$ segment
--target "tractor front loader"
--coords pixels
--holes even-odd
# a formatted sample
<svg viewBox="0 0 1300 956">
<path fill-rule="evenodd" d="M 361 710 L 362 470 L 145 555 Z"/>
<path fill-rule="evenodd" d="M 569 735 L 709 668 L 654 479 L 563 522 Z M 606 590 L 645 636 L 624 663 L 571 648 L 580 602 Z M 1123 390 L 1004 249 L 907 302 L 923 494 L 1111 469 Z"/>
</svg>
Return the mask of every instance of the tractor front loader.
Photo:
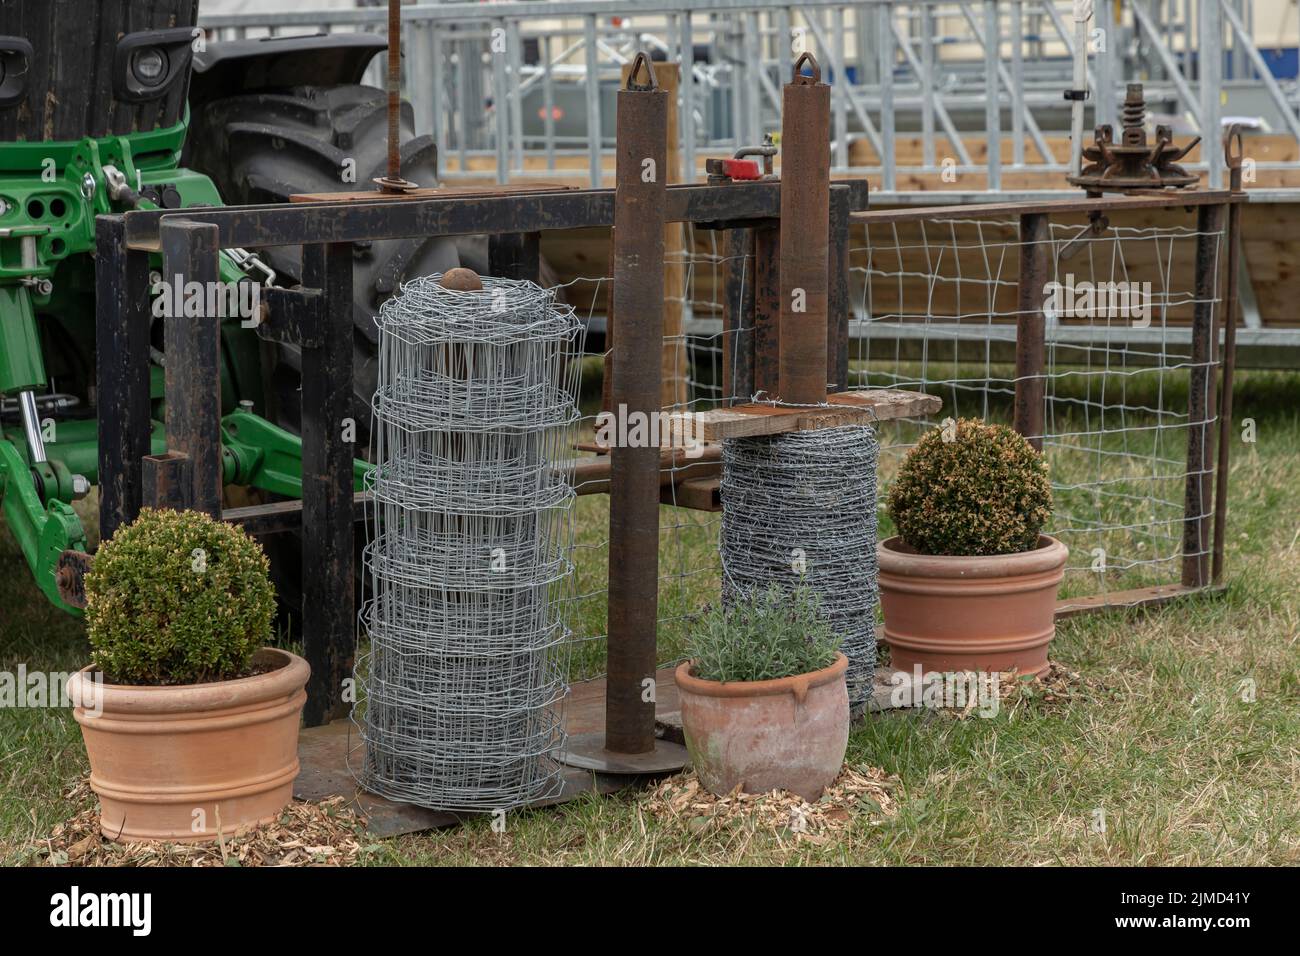
<svg viewBox="0 0 1300 956">
<path fill-rule="evenodd" d="M 88 535 L 72 505 L 98 483 L 122 480 L 99 471 L 95 369 L 95 216 L 131 210 L 287 200 L 292 193 L 343 189 L 350 169 L 359 185 L 382 173 L 385 94 L 357 83 L 370 60 L 387 46 L 383 39 L 362 35 L 313 36 L 208 44 L 196 24 L 198 0 L 6 0 L 0 7 L 0 507 L 39 588 L 52 603 L 78 614 L 61 596 L 55 570 L 64 551 L 88 551 Z M 235 315 L 221 321 L 221 386 L 224 482 L 274 495 L 301 497 L 301 446 L 297 435 L 299 358 L 290 348 L 261 340 L 254 317 Z M 374 378 L 374 311 L 402 278 L 458 265 L 456 244 L 443 239 L 372 244 L 355 261 L 356 415 L 365 430 Z M 247 284 L 293 286 L 299 282 L 300 251 L 284 248 L 223 252 L 219 280 L 231 289 Z M 166 348 L 159 319 L 151 327 L 152 450 L 165 450 L 163 389 Z M 422 185 L 435 185 L 436 155 L 430 137 L 411 137 L 412 116 L 405 106 L 403 168 Z M 154 316 L 172 295 L 159 261 L 154 264 Z M 358 489 L 366 466 L 359 460 L 355 469 Z"/>
</svg>

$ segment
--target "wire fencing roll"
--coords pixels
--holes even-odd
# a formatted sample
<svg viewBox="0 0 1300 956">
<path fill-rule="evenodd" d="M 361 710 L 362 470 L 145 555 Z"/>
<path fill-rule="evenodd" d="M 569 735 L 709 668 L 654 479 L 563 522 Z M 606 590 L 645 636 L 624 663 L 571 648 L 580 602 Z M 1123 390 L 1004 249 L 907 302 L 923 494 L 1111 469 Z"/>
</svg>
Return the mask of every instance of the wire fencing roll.
<svg viewBox="0 0 1300 956">
<path fill-rule="evenodd" d="M 577 418 L 576 400 L 583 327 L 569 307 L 558 304 L 553 294 L 529 282 L 484 277 L 481 292 L 444 289 L 437 275 L 408 282 L 379 312 L 378 387 L 373 400 L 375 466 L 368 479 L 373 524 L 364 560 L 371 596 L 360 612 L 370 651 L 358 659 L 357 676 L 364 706 L 354 711 L 366 749 L 360 782 L 375 794 L 435 809 L 492 811 L 555 795 L 562 781 L 554 753 L 562 746 L 568 632 L 562 612 L 571 584 L 573 478 L 566 467 L 569 430 Z"/>
<path fill-rule="evenodd" d="M 870 697 L 876 656 L 875 616 L 878 599 L 876 470 L 878 445 L 874 430 L 864 425 L 723 441 L 721 549 L 724 603 L 772 584 L 791 590 L 802 582 L 819 596 L 821 611 L 841 640 L 841 649 L 849 660 L 848 681 L 850 703 L 861 706 Z"/>
</svg>

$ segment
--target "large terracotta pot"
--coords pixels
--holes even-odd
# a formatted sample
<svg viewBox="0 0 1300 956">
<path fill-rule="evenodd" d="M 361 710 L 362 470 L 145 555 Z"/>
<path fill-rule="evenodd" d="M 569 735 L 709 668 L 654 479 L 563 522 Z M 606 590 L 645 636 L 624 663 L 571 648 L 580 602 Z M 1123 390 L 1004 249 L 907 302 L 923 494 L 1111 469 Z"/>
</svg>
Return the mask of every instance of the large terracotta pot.
<svg viewBox="0 0 1300 956">
<path fill-rule="evenodd" d="M 893 536 L 878 544 L 879 588 L 884 621 L 884 639 L 891 649 L 892 666 L 910 674 L 918 664 L 923 672 L 986 671 L 1016 670 L 1022 674 L 1043 675 L 1048 669 L 1048 646 L 1053 636 L 1057 593 L 1069 550 L 1055 538 L 1041 534 L 1037 548 L 1016 554 L 977 557 L 920 555 Z"/>
<path fill-rule="evenodd" d="M 262 648 L 253 662 L 274 668 L 251 677 L 221 682 L 176 686 L 94 685 L 89 666 L 70 677 L 68 689 L 91 763 L 91 786 L 101 800 L 101 830 L 107 838 L 122 842 L 153 840 L 191 842 L 217 839 L 219 825 L 223 835 L 275 819 L 292 798 L 293 783 L 299 769 L 297 750 L 299 725 L 310 668 L 303 658 L 280 649 Z"/>
<path fill-rule="evenodd" d="M 714 794 L 725 795 L 739 786 L 744 792 L 757 793 L 783 788 L 812 802 L 836 778 L 842 765 L 848 739 L 849 707 L 846 682 L 847 658 L 839 653 L 835 662 L 822 670 L 787 678 L 753 682 L 715 682 L 693 677 L 690 661 L 677 666 L 676 675 L 683 729 L 693 764 L 702 784 Z"/>
</svg>

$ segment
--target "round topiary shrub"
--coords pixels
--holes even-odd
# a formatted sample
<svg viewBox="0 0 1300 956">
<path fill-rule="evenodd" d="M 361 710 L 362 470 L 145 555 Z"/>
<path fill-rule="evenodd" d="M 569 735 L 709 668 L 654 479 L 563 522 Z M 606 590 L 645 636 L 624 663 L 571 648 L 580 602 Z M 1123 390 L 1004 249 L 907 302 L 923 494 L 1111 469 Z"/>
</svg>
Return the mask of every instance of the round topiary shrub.
<svg viewBox="0 0 1300 956">
<path fill-rule="evenodd" d="M 109 682 L 132 685 L 176 685 L 226 680 L 250 675 L 251 655 L 270 641 L 275 602 L 268 561 L 259 544 L 240 529 L 198 512 L 145 509 L 134 522 L 119 529 L 99 550 L 85 578 L 86 615 L 93 665 Z"/>
<path fill-rule="evenodd" d="M 1007 426 L 986 424 L 976 419 L 962 419 L 928 431 L 906 457 L 888 494 L 888 512 L 903 543 L 922 554 L 972 556 L 1007 554 L 1033 550 L 1053 507 L 1047 463 L 1025 438 Z"/>
</svg>

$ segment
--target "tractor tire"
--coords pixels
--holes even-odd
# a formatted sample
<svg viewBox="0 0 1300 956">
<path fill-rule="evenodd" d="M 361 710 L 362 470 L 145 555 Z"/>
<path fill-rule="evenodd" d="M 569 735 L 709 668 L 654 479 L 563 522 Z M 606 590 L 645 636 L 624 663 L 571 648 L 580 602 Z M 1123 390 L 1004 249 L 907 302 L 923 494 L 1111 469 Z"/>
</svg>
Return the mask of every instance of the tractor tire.
<svg viewBox="0 0 1300 956">
<path fill-rule="evenodd" d="M 183 164 L 210 177 L 226 204 L 285 203 L 295 194 L 375 189 L 372 180 L 386 173 L 387 96 L 376 88 L 347 84 L 257 91 L 205 102 L 192 118 Z M 353 416 L 357 423 L 357 456 L 368 457 L 372 420 L 370 405 L 377 377 L 377 329 L 374 318 L 380 306 L 406 279 L 447 270 L 463 262 L 455 242 L 447 239 L 413 238 L 354 244 L 353 294 L 354 356 Z M 301 426 L 301 349 L 291 345 L 263 343 L 265 417 L 296 434 Z M 303 570 L 300 534 L 291 532 L 261 539 L 272 561 L 272 576 L 279 596 L 278 631 L 292 639 L 300 637 Z M 436 185 L 436 148 L 431 136 L 414 137 L 412 107 L 402 103 L 402 176 L 425 187 Z M 276 285 L 293 286 L 302 281 L 302 247 L 295 245 L 252 250 L 277 273 Z M 364 540 L 358 535 L 358 598 L 363 594 L 360 553 Z M 486 260 L 476 267 L 486 271 Z"/>
<path fill-rule="evenodd" d="M 182 165 L 210 176 L 226 204 L 284 203 L 294 194 L 373 190 L 373 179 L 387 172 L 387 96 L 382 90 L 354 84 L 298 86 L 245 93 L 203 101 L 193 112 Z M 354 244 L 353 294 L 354 354 L 354 417 L 358 426 L 356 454 L 368 458 L 372 421 L 370 405 L 377 381 L 377 328 L 374 319 L 382 302 L 398 290 L 400 282 L 463 265 L 485 275 L 488 271 L 488 244 L 485 236 L 456 239 L 419 237 Z M 266 418 L 296 433 L 300 431 L 301 352 L 297 347 L 264 342 Z M 273 576 L 280 598 L 281 633 L 298 634 L 302 568 L 300 535 L 283 533 L 262 539 L 272 559 Z M 425 187 L 436 186 L 436 147 L 431 136 L 415 136 L 412 107 L 401 103 L 402 177 Z M 302 281 L 302 246 L 276 246 L 252 250 L 277 273 L 277 285 L 291 286 Z M 543 260 L 539 279 L 544 287 L 558 284 L 552 269 Z M 357 569 L 361 570 L 359 534 Z"/>
<path fill-rule="evenodd" d="M 371 190 L 374 178 L 386 174 L 386 93 L 373 87 L 351 85 L 305 86 L 243 94 L 206 102 L 192 121 L 183 164 L 209 176 L 227 204 L 285 203 L 293 194 Z M 354 407 L 363 449 L 370 430 L 370 402 L 375 388 L 377 328 L 374 319 L 381 303 L 406 279 L 443 271 L 463 263 L 456 242 L 445 238 L 416 237 L 354 244 Z M 302 363 L 298 348 L 278 345 L 267 385 L 267 417 L 296 432 L 301 421 L 297 393 Z M 430 136 L 413 136 L 413 109 L 402 103 L 402 176 L 422 186 L 436 186 L 436 146 Z M 302 281 L 302 246 L 279 246 L 253 250 L 277 273 L 277 285 L 291 286 Z M 486 263 L 465 262 L 468 266 L 486 268 Z"/>
</svg>

